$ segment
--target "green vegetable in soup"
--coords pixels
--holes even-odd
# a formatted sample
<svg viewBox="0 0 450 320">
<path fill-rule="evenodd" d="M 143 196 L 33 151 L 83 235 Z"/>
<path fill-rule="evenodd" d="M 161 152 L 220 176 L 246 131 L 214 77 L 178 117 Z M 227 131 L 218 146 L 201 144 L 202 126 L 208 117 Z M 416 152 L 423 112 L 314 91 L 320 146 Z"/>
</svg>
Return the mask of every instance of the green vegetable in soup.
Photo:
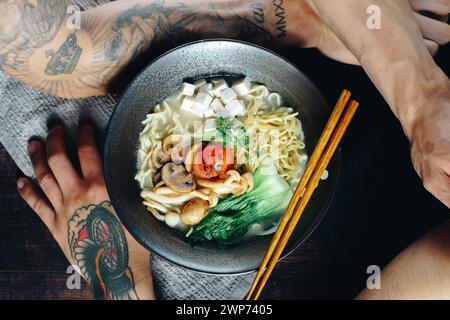
<svg viewBox="0 0 450 320">
<path fill-rule="evenodd" d="M 231 130 L 232 126 L 233 123 L 231 119 L 223 118 L 224 117 L 220 117 L 216 119 L 216 130 L 220 132 L 220 133 L 225 136 L 230 133 L 228 132 Z"/>
<path fill-rule="evenodd" d="M 238 148 L 242 148 L 248 150 L 250 141 L 246 131 L 245 127 L 243 127 L 232 130 L 233 124 L 233 120 L 226 118 L 220 117 L 216 119 L 216 131 L 214 136 L 212 140 L 222 143 L 224 146 L 228 146 L 232 145 Z"/>
<path fill-rule="evenodd" d="M 222 200 L 214 207 L 210 210 L 208 214 L 199 224 L 195 226 L 189 237 L 191 243 L 197 243 L 203 241 L 213 241 L 219 245 L 226 246 L 233 245 L 241 241 L 244 236 L 247 232 L 250 225 L 257 223 L 270 218 L 274 218 L 281 215 L 287 207 L 293 194 L 287 182 L 277 174 L 277 170 L 271 160 L 265 159 L 256 171 L 254 177 L 254 189 L 247 193 L 240 196 L 235 196 Z"/>
</svg>

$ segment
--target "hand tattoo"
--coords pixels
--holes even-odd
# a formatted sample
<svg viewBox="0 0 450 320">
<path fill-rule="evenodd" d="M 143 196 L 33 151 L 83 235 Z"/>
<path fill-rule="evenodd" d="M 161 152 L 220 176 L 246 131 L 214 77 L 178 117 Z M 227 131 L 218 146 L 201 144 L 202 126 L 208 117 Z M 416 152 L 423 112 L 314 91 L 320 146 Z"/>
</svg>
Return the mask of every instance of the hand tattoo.
<svg viewBox="0 0 450 320">
<path fill-rule="evenodd" d="M 121 224 L 113 213 L 113 209 L 110 201 L 106 201 L 96 205 L 90 205 L 77 209 L 69 220 L 68 229 L 68 241 L 72 256 L 77 266 L 79 267 L 82 274 L 91 285 L 96 299 L 138 299 L 134 286 L 133 274 L 128 265 L 128 247 L 126 237 Z"/>
<path fill-rule="evenodd" d="M 66 40 L 56 53 L 52 51 L 47 52 L 47 56 L 51 56 L 52 57 L 46 68 L 44 72 L 48 75 L 71 74 L 74 70 L 78 62 L 81 55 L 82 49 L 78 46 L 76 37 L 75 33 L 71 33 Z"/>
</svg>

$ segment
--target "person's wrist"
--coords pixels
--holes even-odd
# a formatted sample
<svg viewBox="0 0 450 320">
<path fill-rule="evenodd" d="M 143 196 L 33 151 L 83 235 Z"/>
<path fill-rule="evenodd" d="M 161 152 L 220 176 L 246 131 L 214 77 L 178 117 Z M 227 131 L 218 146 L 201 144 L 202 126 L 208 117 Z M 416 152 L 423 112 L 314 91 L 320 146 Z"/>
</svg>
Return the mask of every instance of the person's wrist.
<svg viewBox="0 0 450 320">
<path fill-rule="evenodd" d="M 426 107 L 432 97 L 447 94 L 449 90 L 449 80 L 442 70 L 439 68 L 424 47 L 409 56 L 398 53 L 395 55 L 386 55 L 383 48 L 373 47 L 368 45 L 358 58 L 362 66 L 393 111 L 401 123 L 406 135 L 410 138 L 415 119 L 420 114 L 419 110 Z"/>
<path fill-rule="evenodd" d="M 136 262 L 136 256 L 130 256 L 129 264 L 133 271 L 134 286 L 139 299 L 143 299 L 145 300 L 150 299 L 154 299 L 155 295 L 153 289 L 153 282 L 151 273 L 150 258 L 150 252 L 139 252 L 139 257 Z M 132 255 L 132 253 L 129 254 Z"/>
<path fill-rule="evenodd" d="M 211 7 L 215 8 L 212 11 L 209 6 L 199 13 L 204 16 L 204 22 L 218 17 L 222 20 L 231 24 L 234 28 L 232 32 L 241 36 L 244 35 L 243 39 L 266 45 L 284 46 L 289 45 L 304 47 L 313 47 L 317 45 L 321 30 L 320 20 L 311 8 L 304 1 L 292 0 L 272 0 L 250 1 L 237 1 L 211 0 Z M 204 34 L 204 24 L 200 23 L 194 28 L 200 28 Z"/>
<path fill-rule="evenodd" d="M 410 97 L 405 97 L 404 101 L 405 101 L 404 105 L 399 105 L 397 109 L 398 110 L 398 117 L 407 136 L 410 140 L 413 138 L 413 134 L 414 128 L 428 112 L 428 109 L 436 105 L 443 106 L 450 101 L 450 81 L 436 65 L 437 70 L 436 75 L 433 79 L 429 79 L 428 83 L 419 84 L 413 92 Z M 400 104 L 401 100 L 397 103 Z"/>
<path fill-rule="evenodd" d="M 322 33 L 324 30 L 324 25 L 323 23 L 311 7 L 304 1 L 290 0 L 285 2 L 286 11 L 287 31 L 288 31 L 290 44 L 305 48 L 317 47 Z"/>
</svg>

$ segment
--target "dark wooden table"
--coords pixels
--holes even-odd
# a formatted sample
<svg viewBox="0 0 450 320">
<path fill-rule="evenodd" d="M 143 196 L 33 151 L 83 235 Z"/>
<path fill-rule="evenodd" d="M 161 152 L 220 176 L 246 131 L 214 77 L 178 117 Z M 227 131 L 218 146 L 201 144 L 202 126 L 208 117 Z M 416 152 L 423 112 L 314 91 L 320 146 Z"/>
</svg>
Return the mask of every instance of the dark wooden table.
<svg viewBox="0 0 450 320">
<path fill-rule="evenodd" d="M 280 263 L 270 281 L 264 294 L 264 298 L 285 299 L 311 299 L 318 298 L 351 299 L 365 286 L 367 266 L 374 264 L 382 267 L 406 246 L 429 229 L 447 219 L 449 210 L 424 191 L 419 180 L 413 170 L 409 157 L 408 144 L 398 123 L 381 97 L 360 68 L 339 64 L 322 57 L 313 50 L 290 49 L 280 53 L 296 63 L 316 84 L 330 103 L 334 102 L 343 87 L 351 88 L 362 105 L 342 144 L 342 169 L 338 190 L 325 219 L 304 245 Z M 4 149 L 0 147 L 0 299 L 87 299 L 92 297 L 88 288 L 84 282 L 81 290 L 69 290 L 66 285 L 68 264 L 55 242 L 35 214 L 20 199 L 15 188 L 16 167 Z M 437 56 L 441 67 L 450 54 L 448 46 Z"/>
</svg>

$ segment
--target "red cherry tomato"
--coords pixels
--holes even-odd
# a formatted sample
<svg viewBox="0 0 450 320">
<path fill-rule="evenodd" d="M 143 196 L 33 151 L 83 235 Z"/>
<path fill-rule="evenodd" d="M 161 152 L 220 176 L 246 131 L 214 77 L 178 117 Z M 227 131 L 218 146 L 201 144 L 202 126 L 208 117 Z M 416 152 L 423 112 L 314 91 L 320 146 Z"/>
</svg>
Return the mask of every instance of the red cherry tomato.
<svg viewBox="0 0 450 320">
<path fill-rule="evenodd" d="M 230 169 L 234 166 L 234 153 L 233 149 L 224 147 L 221 143 L 209 143 L 203 150 L 199 150 L 194 159 L 194 163 L 193 167 L 195 175 L 199 177 L 209 179 L 214 178 L 220 176 L 224 174 Z"/>
</svg>

